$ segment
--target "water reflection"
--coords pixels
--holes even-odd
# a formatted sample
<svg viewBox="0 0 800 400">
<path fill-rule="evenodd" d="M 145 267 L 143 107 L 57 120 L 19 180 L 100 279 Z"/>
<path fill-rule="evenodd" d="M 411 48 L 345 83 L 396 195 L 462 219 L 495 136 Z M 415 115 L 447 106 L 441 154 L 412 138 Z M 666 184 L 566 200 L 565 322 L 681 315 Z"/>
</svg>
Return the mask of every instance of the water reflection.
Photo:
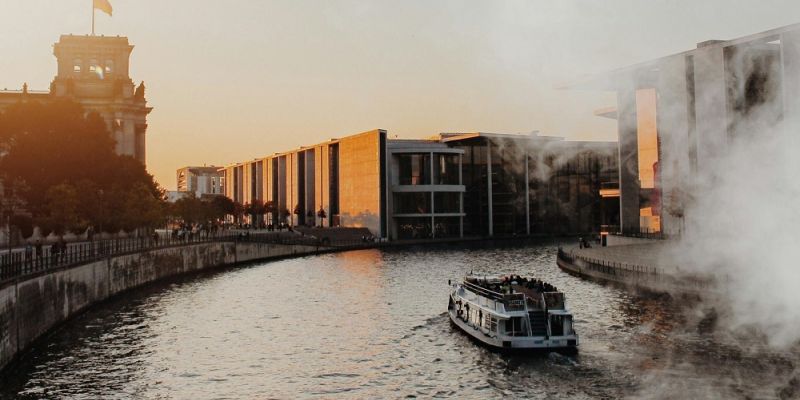
<svg viewBox="0 0 800 400">
<path fill-rule="evenodd" d="M 772 397 L 792 379 L 795 360 L 787 356 L 764 357 L 763 353 L 744 354 L 685 327 L 683 312 L 667 299 L 639 296 L 570 276 L 556 269 L 554 246 L 484 249 L 446 248 L 355 252 L 289 260 L 214 273 L 133 292 L 88 312 L 65 326 L 26 358 L 15 373 L 3 378 L 2 398 L 124 397 L 151 398 L 293 398 L 300 394 L 312 397 L 374 398 L 433 397 L 492 398 L 502 396 L 538 398 L 615 398 L 628 396 L 669 397 L 733 396 Z M 446 313 L 448 281 L 469 272 L 513 272 L 541 277 L 565 292 L 576 317 L 576 328 L 581 335 L 581 351 L 575 358 L 553 354 L 536 357 L 503 356 L 484 349 L 450 326 Z M 750 373 L 751 381 L 738 378 Z"/>
</svg>

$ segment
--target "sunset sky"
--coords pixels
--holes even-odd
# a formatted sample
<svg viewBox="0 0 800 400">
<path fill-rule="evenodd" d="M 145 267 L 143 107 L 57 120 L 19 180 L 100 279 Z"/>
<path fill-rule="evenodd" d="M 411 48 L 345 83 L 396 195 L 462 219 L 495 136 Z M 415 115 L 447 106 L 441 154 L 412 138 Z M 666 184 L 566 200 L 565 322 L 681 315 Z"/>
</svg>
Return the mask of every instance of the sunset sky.
<svg viewBox="0 0 800 400">
<path fill-rule="evenodd" d="M 147 166 L 164 188 L 175 189 L 175 170 L 184 165 L 223 164 L 240 161 L 375 128 L 387 129 L 391 137 L 417 138 L 444 131 L 529 132 L 533 130 L 570 139 L 615 140 L 615 122 L 592 116 L 593 109 L 614 105 L 614 97 L 602 93 L 558 91 L 555 86 L 583 76 L 693 48 L 698 41 L 732 38 L 800 22 L 800 1 L 778 1 L 564 1 L 374 1 L 241 0 L 219 1 L 172 0 L 112 0 L 114 17 L 97 13 L 97 34 L 128 36 L 136 47 L 132 55 L 131 78 L 147 83 L 149 104 L 155 108 L 148 120 Z M 32 89 L 46 90 L 57 69 L 51 46 L 62 33 L 87 34 L 91 29 L 91 0 L 1 0 L 0 5 L 0 88 L 18 89 L 26 81 Z"/>
</svg>

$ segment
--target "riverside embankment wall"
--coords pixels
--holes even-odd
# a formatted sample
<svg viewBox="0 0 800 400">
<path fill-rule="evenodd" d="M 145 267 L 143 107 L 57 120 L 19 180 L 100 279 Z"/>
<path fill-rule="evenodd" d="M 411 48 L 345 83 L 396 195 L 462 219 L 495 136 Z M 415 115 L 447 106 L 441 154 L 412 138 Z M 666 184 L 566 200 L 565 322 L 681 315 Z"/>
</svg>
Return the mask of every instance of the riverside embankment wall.
<svg viewBox="0 0 800 400">
<path fill-rule="evenodd" d="M 320 248 L 314 246 L 253 243 L 215 242 L 151 250 L 138 253 L 116 256 L 78 266 L 53 270 L 7 282 L 0 287 L 0 371 L 45 333 L 93 304 L 133 288 L 168 277 L 240 263 L 320 252 Z"/>
</svg>

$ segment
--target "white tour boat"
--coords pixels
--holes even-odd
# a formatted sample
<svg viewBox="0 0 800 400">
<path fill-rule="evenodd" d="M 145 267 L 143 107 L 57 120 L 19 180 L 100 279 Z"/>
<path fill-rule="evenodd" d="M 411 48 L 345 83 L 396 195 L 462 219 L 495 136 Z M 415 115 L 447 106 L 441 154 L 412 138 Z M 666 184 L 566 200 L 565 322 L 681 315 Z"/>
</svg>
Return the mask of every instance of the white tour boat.
<svg viewBox="0 0 800 400">
<path fill-rule="evenodd" d="M 565 296 L 553 286 L 539 280 L 514 276 L 484 276 L 468 275 L 462 282 L 453 284 L 448 307 L 448 313 L 453 324 L 477 340 L 495 349 L 514 352 L 526 350 L 549 350 L 577 351 L 578 336 L 573 327 L 573 318 L 566 305 Z"/>
</svg>

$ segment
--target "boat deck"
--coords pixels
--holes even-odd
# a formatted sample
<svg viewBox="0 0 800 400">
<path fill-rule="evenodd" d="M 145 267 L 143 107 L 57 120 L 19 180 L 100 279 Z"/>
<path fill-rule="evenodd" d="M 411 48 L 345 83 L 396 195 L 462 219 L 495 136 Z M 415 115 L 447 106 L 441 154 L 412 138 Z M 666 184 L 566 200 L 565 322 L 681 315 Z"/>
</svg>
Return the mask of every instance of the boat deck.
<svg viewBox="0 0 800 400">
<path fill-rule="evenodd" d="M 544 305 L 542 301 L 543 296 L 547 297 L 554 292 L 558 292 L 557 288 L 545 282 L 535 279 L 530 279 L 518 276 L 510 276 L 499 278 L 495 277 L 480 279 L 481 278 L 466 279 L 465 282 L 467 288 L 474 291 L 477 287 L 477 294 L 486 296 L 488 294 L 493 298 L 498 299 L 502 299 L 504 295 L 515 294 L 524 294 L 529 309 L 545 309 Z M 548 298 L 547 303 L 551 302 Z"/>
</svg>

